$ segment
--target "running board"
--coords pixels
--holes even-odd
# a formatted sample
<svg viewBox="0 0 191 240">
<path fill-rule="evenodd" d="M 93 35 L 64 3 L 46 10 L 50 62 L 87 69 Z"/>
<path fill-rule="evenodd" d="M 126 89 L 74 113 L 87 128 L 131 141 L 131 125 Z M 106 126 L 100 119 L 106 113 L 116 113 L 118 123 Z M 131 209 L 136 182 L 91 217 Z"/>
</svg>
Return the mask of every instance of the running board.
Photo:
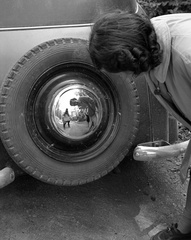
<svg viewBox="0 0 191 240">
<path fill-rule="evenodd" d="M 157 141 L 144 143 L 139 144 L 134 150 L 133 154 L 133 158 L 138 161 L 149 161 L 166 158 L 172 157 L 176 157 L 180 155 L 181 154 L 185 153 L 189 142 L 189 140 L 187 141 L 182 142 L 170 145 L 168 142 L 161 140 Z"/>
</svg>

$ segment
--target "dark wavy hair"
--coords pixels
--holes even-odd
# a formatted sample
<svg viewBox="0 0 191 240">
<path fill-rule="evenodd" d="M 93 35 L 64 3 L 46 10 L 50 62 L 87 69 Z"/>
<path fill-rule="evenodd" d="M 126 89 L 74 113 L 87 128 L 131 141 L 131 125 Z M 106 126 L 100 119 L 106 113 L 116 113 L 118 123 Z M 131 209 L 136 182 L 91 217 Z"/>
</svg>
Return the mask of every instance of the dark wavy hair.
<svg viewBox="0 0 191 240">
<path fill-rule="evenodd" d="M 116 72 L 130 71 L 136 75 L 154 68 L 160 64 L 162 59 L 162 51 L 157 41 L 157 37 L 153 26 L 150 20 L 145 16 L 141 16 L 135 13 L 130 13 L 123 11 L 117 10 L 117 11 L 109 13 L 103 16 L 95 22 L 92 29 L 89 41 L 89 53 L 94 65 L 99 69 L 104 69 L 109 72 L 118 73 Z"/>
</svg>

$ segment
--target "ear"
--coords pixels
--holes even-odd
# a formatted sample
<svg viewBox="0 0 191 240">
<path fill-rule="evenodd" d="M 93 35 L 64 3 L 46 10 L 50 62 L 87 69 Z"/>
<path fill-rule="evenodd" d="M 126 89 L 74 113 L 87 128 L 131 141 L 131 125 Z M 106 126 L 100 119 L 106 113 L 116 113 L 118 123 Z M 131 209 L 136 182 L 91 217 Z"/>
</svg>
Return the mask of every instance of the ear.
<svg viewBox="0 0 191 240">
<path fill-rule="evenodd" d="M 122 62 L 126 61 L 126 52 L 123 50 L 119 50 L 115 52 L 116 60 L 121 63 Z"/>
<path fill-rule="evenodd" d="M 129 49 L 123 49 L 118 51 L 117 52 L 117 56 L 118 62 L 123 63 L 130 64 L 134 63 L 134 62 L 136 59 L 133 55 Z"/>
</svg>

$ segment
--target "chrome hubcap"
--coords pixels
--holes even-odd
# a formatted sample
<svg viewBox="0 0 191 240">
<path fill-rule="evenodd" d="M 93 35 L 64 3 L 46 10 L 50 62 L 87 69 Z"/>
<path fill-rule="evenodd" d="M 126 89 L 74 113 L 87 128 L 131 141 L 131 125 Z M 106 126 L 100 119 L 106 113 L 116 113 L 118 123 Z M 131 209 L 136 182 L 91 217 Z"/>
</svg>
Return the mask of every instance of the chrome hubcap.
<svg viewBox="0 0 191 240">
<path fill-rule="evenodd" d="M 59 66 L 49 71 L 37 80 L 36 84 L 31 91 L 28 101 L 26 113 L 27 126 L 32 139 L 38 147 L 48 155 L 57 160 L 62 161 L 83 161 L 89 159 L 89 155 L 99 154 L 105 147 L 113 141 L 117 127 L 117 109 L 115 92 L 112 87 L 104 77 L 89 68 L 74 65 L 68 66 Z M 78 160 L 73 160 L 74 158 Z"/>
<path fill-rule="evenodd" d="M 51 109 L 49 117 L 49 120 L 55 130 L 61 135 L 69 139 L 79 140 L 80 141 L 92 134 L 96 131 L 101 122 L 103 115 L 104 107 L 100 100 L 100 96 L 103 94 L 94 85 L 94 91 L 91 90 L 88 85 L 84 85 L 82 81 L 75 80 L 75 83 L 70 85 L 69 81 L 66 87 L 59 91 L 59 93 L 51 100 L 49 108 Z"/>
</svg>

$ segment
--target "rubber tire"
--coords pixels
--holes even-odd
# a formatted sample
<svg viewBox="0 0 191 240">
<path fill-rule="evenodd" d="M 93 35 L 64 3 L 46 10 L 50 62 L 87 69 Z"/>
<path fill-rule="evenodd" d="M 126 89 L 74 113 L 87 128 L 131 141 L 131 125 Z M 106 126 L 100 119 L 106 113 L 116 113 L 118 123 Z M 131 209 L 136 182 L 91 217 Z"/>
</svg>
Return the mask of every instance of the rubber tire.
<svg viewBox="0 0 191 240">
<path fill-rule="evenodd" d="M 87 41 L 80 39 L 56 39 L 37 46 L 24 55 L 14 66 L 4 81 L 1 89 L 0 104 L 0 118 L 1 138 L 6 150 L 19 167 L 29 174 L 40 180 L 51 184 L 60 185 L 78 185 L 93 181 L 105 175 L 117 166 L 123 159 L 129 151 L 138 130 L 139 116 L 139 98 L 135 84 L 132 79 L 119 78 L 119 74 L 107 74 L 119 94 L 121 109 L 120 124 L 114 140 L 107 149 L 104 150 L 101 155 L 95 156 L 89 161 L 71 163 L 56 161 L 40 150 L 31 138 L 27 130 L 24 113 L 25 103 L 27 98 L 36 79 L 49 68 L 61 62 L 79 62 L 93 66 L 87 49 L 88 44 Z"/>
</svg>

